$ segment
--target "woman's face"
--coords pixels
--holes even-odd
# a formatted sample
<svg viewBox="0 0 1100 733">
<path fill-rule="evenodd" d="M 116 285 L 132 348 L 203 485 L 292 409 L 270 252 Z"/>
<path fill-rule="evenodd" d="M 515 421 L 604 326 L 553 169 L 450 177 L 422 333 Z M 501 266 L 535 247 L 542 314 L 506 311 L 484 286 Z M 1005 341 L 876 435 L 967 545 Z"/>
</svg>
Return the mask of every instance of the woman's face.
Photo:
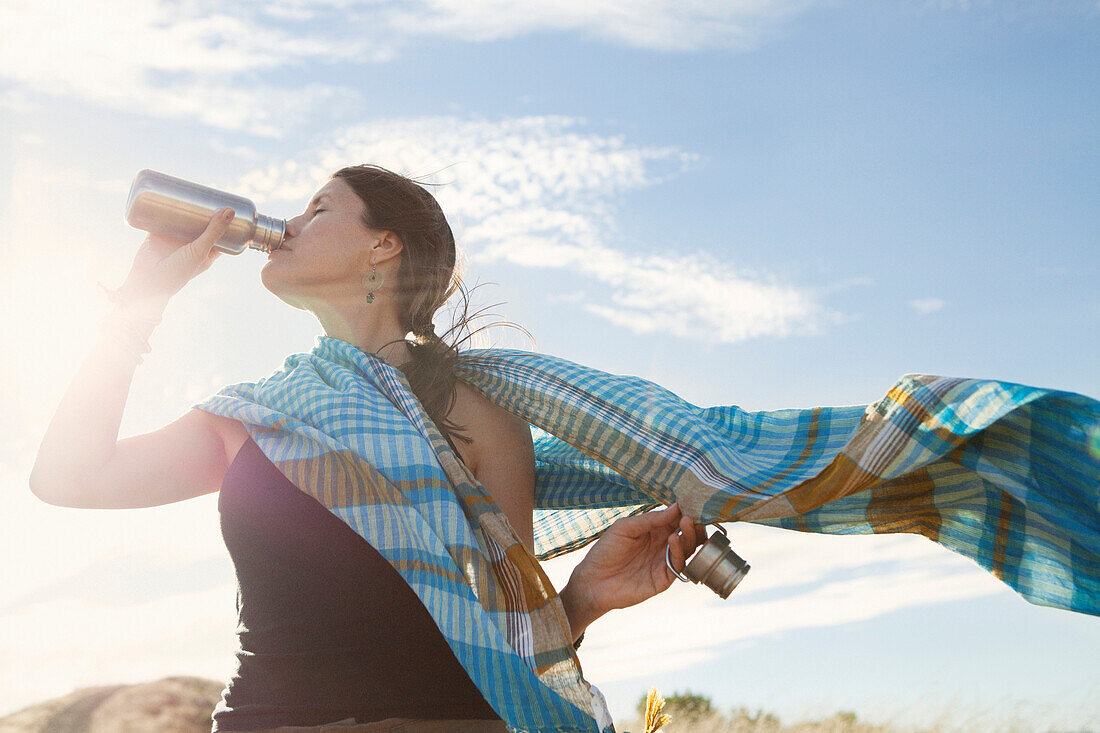
<svg viewBox="0 0 1100 733">
<path fill-rule="evenodd" d="M 328 299 L 352 292 L 360 296 L 363 289 L 362 277 L 370 271 L 369 250 L 380 234 L 365 227 L 361 219 L 365 204 L 342 178 L 333 178 L 318 190 L 302 214 L 287 221 L 284 245 L 270 254 L 267 263 L 261 271 L 261 279 L 265 287 L 290 305 L 301 308 L 318 299 Z"/>
</svg>

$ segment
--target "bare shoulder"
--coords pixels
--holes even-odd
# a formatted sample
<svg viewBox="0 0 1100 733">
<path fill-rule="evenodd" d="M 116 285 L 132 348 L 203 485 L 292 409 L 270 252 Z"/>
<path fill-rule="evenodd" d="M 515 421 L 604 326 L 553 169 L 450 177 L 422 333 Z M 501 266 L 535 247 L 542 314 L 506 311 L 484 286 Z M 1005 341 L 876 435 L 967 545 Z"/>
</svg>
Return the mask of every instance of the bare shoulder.
<svg viewBox="0 0 1100 733">
<path fill-rule="evenodd" d="M 474 441 L 474 462 L 478 465 L 484 465 L 495 456 L 509 454 L 526 458 L 527 454 L 533 455 L 530 427 L 527 421 L 502 408 L 461 380 L 456 380 L 456 400 L 454 408 L 454 421 L 466 426 Z"/>
<path fill-rule="evenodd" d="M 533 547 L 533 518 L 535 475 L 534 455 L 530 426 L 525 420 L 500 407 L 459 379 L 456 383 L 456 401 L 452 414 L 455 422 L 465 427 L 473 442 L 463 459 L 467 466 L 504 512 L 516 533 L 530 551 Z M 460 450 L 466 447 L 459 443 Z"/>
</svg>

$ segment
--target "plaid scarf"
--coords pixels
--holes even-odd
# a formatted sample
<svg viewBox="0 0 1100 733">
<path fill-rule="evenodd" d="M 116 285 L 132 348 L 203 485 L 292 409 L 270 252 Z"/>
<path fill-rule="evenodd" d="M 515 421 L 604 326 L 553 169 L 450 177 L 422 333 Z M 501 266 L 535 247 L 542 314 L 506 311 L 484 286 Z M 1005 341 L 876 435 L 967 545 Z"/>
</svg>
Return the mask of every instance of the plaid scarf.
<svg viewBox="0 0 1100 733">
<path fill-rule="evenodd" d="M 281 369 L 259 381 L 230 385 L 193 407 L 242 421 L 261 450 L 291 482 L 331 511 L 378 550 L 415 591 L 475 684 L 506 724 L 519 731 L 613 731 L 602 695 L 584 679 L 561 601 L 537 561 L 585 546 L 618 518 L 677 501 L 686 513 L 704 522 L 747 521 L 796 530 L 835 533 L 917 532 L 976 561 L 1033 603 L 1100 615 L 1100 402 L 1082 395 L 991 380 L 905 374 L 876 404 L 747 412 L 735 406 L 698 408 L 649 380 L 599 371 L 544 354 L 502 348 L 462 351 L 457 375 L 484 396 L 532 424 L 536 466 L 535 555 L 524 547 L 491 497 L 460 461 L 412 392 L 402 371 L 338 338 L 318 336 L 312 352 L 289 355 Z"/>
</svg>

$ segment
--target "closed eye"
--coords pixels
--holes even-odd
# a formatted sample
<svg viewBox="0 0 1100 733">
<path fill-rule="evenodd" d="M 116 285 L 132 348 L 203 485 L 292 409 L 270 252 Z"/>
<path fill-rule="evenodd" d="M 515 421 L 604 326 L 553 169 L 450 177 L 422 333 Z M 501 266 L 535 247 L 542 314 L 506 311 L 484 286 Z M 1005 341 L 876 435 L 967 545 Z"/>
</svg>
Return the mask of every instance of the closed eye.
<svg viewBox="0 0 1100 733">
<path fill-rule="evenodd" d="M 323 211 L 326 211 L 322 209 L 316 209 L 315 211 L 314 209 L 313 216 L 314 216 Z"/>
</svg>

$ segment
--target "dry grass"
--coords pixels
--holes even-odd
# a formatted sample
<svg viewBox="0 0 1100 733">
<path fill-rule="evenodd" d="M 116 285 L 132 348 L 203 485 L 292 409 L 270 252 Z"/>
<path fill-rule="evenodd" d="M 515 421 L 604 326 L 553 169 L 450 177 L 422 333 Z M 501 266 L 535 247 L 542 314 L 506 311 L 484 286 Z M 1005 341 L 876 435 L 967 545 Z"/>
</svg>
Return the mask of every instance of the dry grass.
<svg viewBox="0 0 1100 733">
<path fill-rule="evenodd" d="M 646 696 L 643 725 L 644 733 L 657 733 L 671 721 L 671 715 L 662 712 L 665 702 L 654 687 L 649 690 Z"/>
<path fill-rule="evenodd" d="M 37 704 L 0 718 L 0 733 L 143 733 L 150 730 L 159 733 L 208 733 L 211 725 L 210 716 L 224 686 L 221 682 L 191 677 L 170 677 L 159 681 L 135 685 L 118 685 L 84 688 L 60 697 Z M 620 721 L 615 725 L 619 733 L 644 733 L 647 729 L 644 713 L 649 712 L 649 730 L 671 733 L 971 733 L 976 730 L 1003 733 L 1100 733 L 1100 729 L 1068 729 L 1035 724 L 1022 709 L 1014 716 L 1010 700 L 984 710 L 960 709 L 932 720 L 931 713 L 919 728 L 859 721 L 854 713 L 838 712 L 824 719 L 783 724 L 774 714 L 741 708 L 724 714 L 712 710 L 708 699 L 675 694 L 665 700 L 654 690 L 642 703 L 638 719 Z M 685 709 L 679 705 L 693 705 L 693 709 Z"/>
<path fill-rule="evenodd" d="M 977 731 L 1005 733 L 1100 733 L 1100 728 L 1062 728 L 1038 725 L 1025 719 L 1013 719 L 1012 715 L 991 718 L 988 713 L 967 715 L 963 714 L 944 715 L 918 727 L 889 724 L 874 724 L 858 720 L 854 713 L 840 712 L 824 719 L 783 724 L 775 715 L 761 711 L 751 713 L 743 708 L 726 715 L 715 712 L 693 715 L 667 706 L 665 710 L 671 715 L 671 721 L 661 729 L 663 733 L 970 733 Z M 640 719 L 617 721 L 616 730 L 620 733 L 643 733 L 645 720 Z"/>
<path fill-rule="evenodd" d="M 783 725 L 776 716 L 761 712 L 753 714 L 744 709 L 736 711 L 727 716 L 717 713 L 698 715 L 679 713 L 674 708 L 669 711 L 671 719 L 662 729 L 664 733 L 759 733 L 900 733 L 897 729 L 858 721 L 852 713 L 839 713 L 822 720 Z M 625 733 L 629 731 L 639 732 L 644 730 L 644 720 L 628 720 L 617 724 L 616 729 Z"/>
</svg>

